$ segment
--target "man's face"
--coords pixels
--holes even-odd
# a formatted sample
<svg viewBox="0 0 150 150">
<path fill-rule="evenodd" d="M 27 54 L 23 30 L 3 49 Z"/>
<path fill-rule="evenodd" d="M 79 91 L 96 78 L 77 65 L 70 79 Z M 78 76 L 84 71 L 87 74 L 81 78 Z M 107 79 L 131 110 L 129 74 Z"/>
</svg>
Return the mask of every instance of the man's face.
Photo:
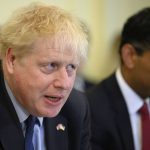
<svg viewBox="0 0 150 150">
<path fill-rule="evenodd" d="M 122 56 L 124 64 L 122 65 L 123 71 L 123 75 L 128 84 L 132 87 L 137 94 L 143 98 L 149 97 L 150 95 L 150 52 L 149 50 L 145 51 L 142 55 L 138 55 L 136 51 L 133 46 L 129 45 L 131 44 L 126 44 L 123 48 L 122 52 Z"/>
<path fill-rule="evenodd" d="M 138 92 L 141 97 L 145 98 L 150 96 L 150 51 L 145 51 L 142 56 L 136 55 L 136 56 L 134 65 L 132 83 L 133 81 L 133 83 L 137 89 Z"/>
<path fill-rule="evenodd" d="M 56 48 L 51 48 L 49 44 L 48 45 L 48 40 L 38 39 L 34 44 L 32 53 L 26 56 L 20 60 L 16 58 L 12 61 L 13 67 L 13 71 L 11 74 L 11 90 L 13 91 L 14 95 L 21 105 L 30 113 L 34 115 L 40 116 L 53 117 L 58 114 L 65 103 L 72 89 L 74 82 L 76 74 L 77 67 L 77 63 L 75 55 L 68 50 L 61 52 L 61 50 Z"/>
</svg>

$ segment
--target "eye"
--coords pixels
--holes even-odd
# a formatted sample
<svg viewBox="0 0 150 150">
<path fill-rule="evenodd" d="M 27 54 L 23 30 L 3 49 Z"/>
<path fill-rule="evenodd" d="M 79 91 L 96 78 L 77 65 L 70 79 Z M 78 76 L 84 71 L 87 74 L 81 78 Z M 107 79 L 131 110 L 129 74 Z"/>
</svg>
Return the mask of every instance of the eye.
<svg viewBox="0 0 150 150">
<path fill-rule="evenodd" d="M 67 65 L 66 70 L 68 74 L 69 75 L 73 75 L 71 74 L 76 73 L 77 65 L 72 64 L 68 64 L 70 65 Z"/>
<path fill-rule="evenodd" d="M 57 64 L 53 62 L 52 63 L 44 64 L 41 69 L 42 71 L 43 72 L 47 74 L 51 73 L 57 69 Z"/>
</svg>

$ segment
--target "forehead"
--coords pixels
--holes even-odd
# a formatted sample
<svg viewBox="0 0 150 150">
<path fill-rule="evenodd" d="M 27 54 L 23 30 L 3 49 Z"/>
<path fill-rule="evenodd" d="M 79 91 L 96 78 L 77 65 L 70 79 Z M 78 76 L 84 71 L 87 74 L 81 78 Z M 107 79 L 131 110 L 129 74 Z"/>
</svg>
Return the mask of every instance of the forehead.
<svg viewBox="0 0 150 150">
<path fill-rule="evenodd" d="M 52 38 L 48 38 L 48 37 L 46 38 L 40 38 L 36 39 L 34 43 L 32 45 L 33 48 L 36 49 L 40 48 L 45 49 L 59 49 L 63 52 L 65 51 L 69 51 L 71 53 L 75 53 L 77 50 L 74 43 L 72 42 L 71 44 L 69 41 L 65 40 L 62 41 L 61 39 Z"/>
<path fill-rule="evenodd" d="M 67 41 L 62 43 L 62 42 L 57 41 L 50 38 L 41 38 L 37 39 L 32 45 L 32 48 L 35 53 L 39 52 L 38 53 L 39 55 L 43 56 L 52 57 L 57 59 L 58 57 L 61 58 L 59 57 L 63 58 L 66 57 L 73 60 L 74 61 L 79 62 L 79 57 L 76 49 L 74 48 L 76 47 L 69 46 L 67 43 Z"/>
</svg>

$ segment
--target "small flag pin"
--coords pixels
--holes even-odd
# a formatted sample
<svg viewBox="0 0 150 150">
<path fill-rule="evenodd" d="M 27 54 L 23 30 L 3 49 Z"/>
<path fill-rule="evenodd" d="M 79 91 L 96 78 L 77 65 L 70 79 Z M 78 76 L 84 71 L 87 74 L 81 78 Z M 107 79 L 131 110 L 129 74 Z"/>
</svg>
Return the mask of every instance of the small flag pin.
<svg viewBox="0 0 150 150">
<path fill-rule="evenodd" d="M 65 131 L 65 126 L 62 124 L 58 124 L 56 127 L 57 130 L 60 130 Z"/>
</svg>

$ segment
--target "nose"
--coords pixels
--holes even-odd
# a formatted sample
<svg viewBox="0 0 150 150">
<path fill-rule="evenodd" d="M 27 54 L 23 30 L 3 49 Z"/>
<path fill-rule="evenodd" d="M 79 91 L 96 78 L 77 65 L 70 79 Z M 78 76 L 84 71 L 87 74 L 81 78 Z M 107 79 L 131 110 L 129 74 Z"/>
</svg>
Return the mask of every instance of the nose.
<svg viewBox="0 0 150 150">
<path fill-rule="evenodd" d="M 66 69 L 62 69 L 58 71 L 57 72 L 55 76 L 54 85 L 56 88 L 59 88 L 67 90 L 71 88 L 71 84 L 73 81 L 74 80 L 70 78 L 72 77 L 69 77 L 67 72 Z"/>
</svg>

